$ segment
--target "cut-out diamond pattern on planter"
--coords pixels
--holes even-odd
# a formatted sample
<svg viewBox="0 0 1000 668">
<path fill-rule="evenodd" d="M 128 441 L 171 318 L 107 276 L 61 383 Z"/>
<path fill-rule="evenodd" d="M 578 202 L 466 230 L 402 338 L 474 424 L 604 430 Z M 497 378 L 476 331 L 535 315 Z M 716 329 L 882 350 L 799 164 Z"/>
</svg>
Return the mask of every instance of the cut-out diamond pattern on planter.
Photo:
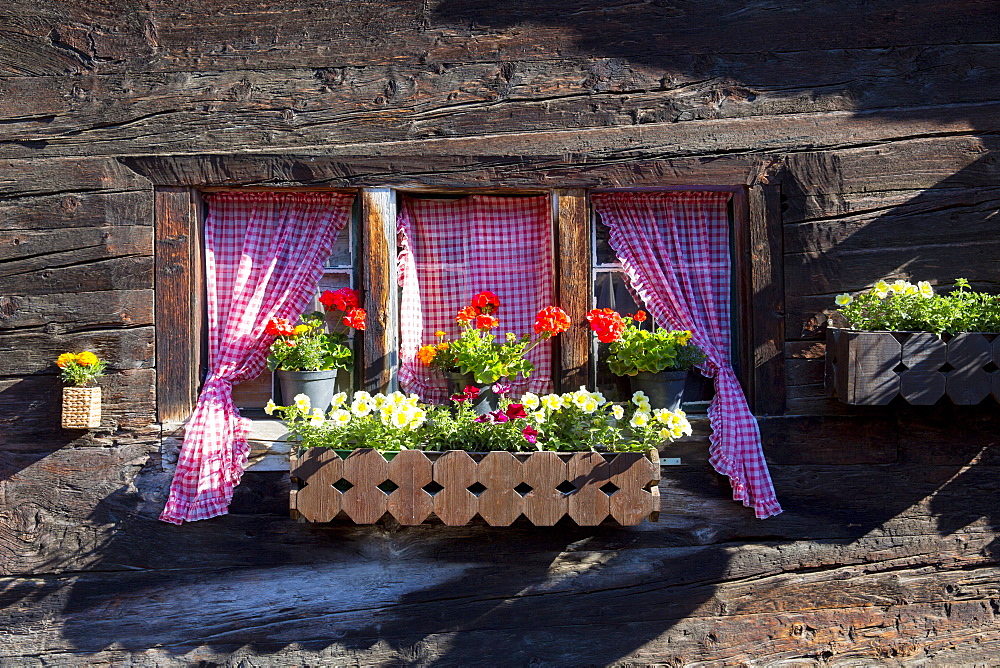
<svg viewBox="0 0 1000 668">
<path fill-rule="evenodd" d="M 372 524 L 388 513 L 403 525 L 418 524 L 429 519 L 432 513 L 447 525 L 467 525 L 477 514 L 490 526 L 508 526 L 522 516 L 537 526 L 551 526 L 568 515 L 579 525 L 592 526 L 610 518 L 622 524 L 640 524 L 645 518 L 655 519 L 659 509 L 657 483 L 660 477 L 657 452 L 605 454 L 586 452 L 572 454 L 549 452 L 523 453 L 496 452 L 471 455 L 460 450 L 434 454 L 408 450 L 398 453 L 388 462 L 374 450 L 358 449 L 343 461 L 331 450 L 315 449 L 291 458 L 293 489 L 290 497 L 293 515 L 311 521 L 330 521 L 339 514 L 361 524 Z"/>
<path fill-rule="evenodd" d="M 941 338 L 934 334 L 923 332 L 866 332 L 829 328 L 827 332 L 826 379 L 828 394 L 852 405 L 885 405 L 897 396 L 914 405 L 932 405 L 946 396 L 956 405 L 974 405 L 982 402 L 991 394 L 1000 402 L 1000 390 L 994 389 L 1000 382 L 996 380 L 997 357 L 1000 352 L 1000 336 L 994 333 L 962 333 Z"/>
<path fill-rule="evenodd" d="M 423 452 L 410 450 L 400 452 L 388 463 L 390 481 L 398 485 L 398 489 L 390 494 L 387 507 L 390 514 L 402 525 L 415 525 L 424 522 L 432 513 L 434 508 L 432 495 L 427 488 L 433 483 L 432 464 Z"/>
</svg>

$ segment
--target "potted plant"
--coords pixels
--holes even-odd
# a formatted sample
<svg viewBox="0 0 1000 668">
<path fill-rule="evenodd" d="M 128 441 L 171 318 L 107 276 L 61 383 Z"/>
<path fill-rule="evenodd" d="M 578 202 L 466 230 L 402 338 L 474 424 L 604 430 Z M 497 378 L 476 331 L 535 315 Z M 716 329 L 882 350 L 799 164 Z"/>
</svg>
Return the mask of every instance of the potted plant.
<svg viewBox="0 0 1000 668">
<path fill-rule="evenodd" d="M 659 326 L 653 330 L 644 330 L 639 326 L 649 318 L 642 309 L 633 315 L 623 317 L 611 308 L 590 310 L 587 319 L 600 342 L 609 343 L 608 367 L 612 373 L 619 376 L 629 376 L 632 392 L 641 392 L 648 397 L 654 406 L 675 411 L 680 407 L 689 370 L 705 360 L 705 356 L 699 348 L 691 343 L 692 333 L 686 330 L 667 330 Z"/>
<path fill-rule="evenodd" d="M 608 403 L 601 394 L 581 388 L 576 392 L 539 396 L 528 392 L 516 403 L 502 391 L 497 410 L 478 415 L 472 406 L 479 390 L 471 385 L 453 398 L 455 409 L 422 404 L 415 395 L 354 393 L 337 393 L 327 414 L 313 407 L 302 394 L 290 406 L 268 406 L 266 411 L 282 415 L 293 441 L 291 506 L 294 515 L 310 521 L 328 522 L 341 512 L 359 524 L 373 523 L 388 512 L 403 524 L 419 524 L 433 514 L 448 525 L 465 525 L 477 514 L 490 525 L 508 525 L 522 515 L 536 525 L 551 525 L 567 515 L 580 525 L 596 525 L 609 518 L 623 524 L 637 524 L 658 512 L 659 461 L 655 446 L 692 433 L 684 413 L 653 409 L 641 395 L 626 405 Z"/>
<path fill-rule="evenodd" d="M 491 386 L 503 379 L 514 380 L 518 375 L 528 378 L 535 368 L 524 356 L 540 343 L 568 329 L 571 323 L 566 313 L 558 307 L 550 306 L 539 311 L 534 324 L 535 340 L 529 335 L 518 336 L 509 332 L 499 337 L 491 331 L 499 327 L 498 311 L 500 307 L 500 299 L 493 292 L 485 291 L 476 295 L 468 305 L 459 310 L 456 320 L 462 331 L 456 339 L 447 339 L 444 331 L 436 331 L 437 342 L 422 346 L 416 355 L 421 363 L 441 371 L 448 382 L 449 395 L 459 395 L 468 384 L 486 389 L 475 398 L 479 412 L 488 412 L 496 408 L 497 397 Z"/>
<path fill-rule="evenodd" d="M 348 330 L 365 328 L 365 311 L 355 304 L 345 309 L 346 314 L 340 320 L 341 331 L 327 331 L 326 314 L 318 311 L 301 315 L 298 324 L 292 325 L 287 319 L 273 318 L 267 323 L 267 334 L 274 336 L 268 359 L 268 367 L 277 377 L 283 397 L 292 397 L 301 394 L 309 395 L 312 405 L 327 409 L 334 393 L 337 370 L 349 367 L 353 359 L 352 351 L 346 344 Z M 325 305 L 331 300 L 325 292 L 321 299 Z"/>
<path fill-rule="evenodd" d="M 938 294 L 929 282 L 879 281 L 869 290 L 856 295 L 845 293 L 837 296 L 835 302 L 841 308 L 830 318 L 843 326 L 827 328 L 826 374 L 828 393 L 851 405 L 885 405 L 898 396 L 915 405 L 932 405 L 946 395 L 957 405 L 977 405 L 991 394 L 1000 401 L 1000 373 L 996 369 L 1000 356 L 1000 297 L 971 290 L 967 280 L 958 278 L 949 294 Z"/>
<path fill-rule="evenodd" d="M 61 379 L 68 387 L 63 387 L 62 400 L 62 427 L 69 429 L 86 429 L 99 427 L 101 423 L 101 411 L 102 395 L 100 387 L 91 384 L 104 375 L 106 362 L 99 359 L 93 352 L 85 351 L 80 353 L 65 352 L 59 356 L 56 363 L 60 370 Z"/>
</svg>

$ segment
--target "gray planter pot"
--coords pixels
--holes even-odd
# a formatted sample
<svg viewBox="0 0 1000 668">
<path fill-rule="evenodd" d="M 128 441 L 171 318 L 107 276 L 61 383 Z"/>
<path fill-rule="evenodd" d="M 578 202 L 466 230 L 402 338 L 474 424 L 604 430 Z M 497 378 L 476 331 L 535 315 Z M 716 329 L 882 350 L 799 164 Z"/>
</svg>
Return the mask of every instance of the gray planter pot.
<svg viewBox="0 0 1000 668">
<path fill-rule="evenodd" d="M 309 397 L 311 407 L 320 409 L 325 413 L 329 410 L 335 390 L 337 369 L 325 371 L 298 371 L 278 370 L 274 372 L 278 380 L 284 405 L 290 405 L 297 394 L 304 394 Z"/>
<path fill-rule="evenodd" d="M 632 392 L 643 391 L 649 399 L 652 408 L 665 408 L 672 411 L 679 410 L 682 402 L 688 371 L 682 371 L 641 372 L 629 377 Z"/>
<path fill-rule="evenodd" d="M 492 384 L 477 383 L 472 373 L 464 374 L 459 372 L 445 371 L 444 375 L 448 385 L 448 397 L 464 392 L 465 387 L 471 385 L 476 387 L 481 391 L 472 406 L 479 416 L 498 409 L 499 398 L 492 390 Z"/>
<path fill-rule="evenodd" d="M 1000 334 L 969 332 L 939 338 L 934 333 L 869 331 L 827 328 L 826 379 L 827 394 L 851 405 L 886 405 L 899 395 L 911 405 L 932 405 L 946 396 L 956 405 L 977 405 L 992 396 L 1000 402 Z"/>
</svg>

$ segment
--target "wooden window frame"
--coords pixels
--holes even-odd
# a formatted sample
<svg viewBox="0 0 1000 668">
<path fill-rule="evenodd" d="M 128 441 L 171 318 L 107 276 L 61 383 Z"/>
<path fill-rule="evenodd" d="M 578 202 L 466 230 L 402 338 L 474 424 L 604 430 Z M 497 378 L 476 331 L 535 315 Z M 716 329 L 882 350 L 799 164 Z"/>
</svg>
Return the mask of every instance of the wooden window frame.
<svg viewBox="0 0 1000 668">
<path fill-rule="evenodd" d="M 129 157 L 122 162 L 154 182 L 156 368 L 157 414 L 160 423 L 181 423 L 188 418 L 197 398 L 203 354 L 203 284 L 201 264 L 201 192 L 213 189 L 351 190 L 359 193 L 361 205 L 361 286 L 366 304 L 387 304 L 369 315 L 368 328 L 362 336 L 362 386 L 369 391 L 393 389 L 398 365 L 398 338 L 395 248 L 396 239 L 395 192 L 549 192 L 553 197 L 558 301 L 576 324 L 557 341 L 557 385 L 564 390 L 587 383 L 590 344 L 584 316 L 591 302 L 589 192 L 596 190 L 727 190 L 733 193 L 736 218 L 734 263 L 740 304 L 738 328 L 742 349 L 740 374 L 752 409 L 756 415 L 781 415 L 785 404 L 784 343 L 784 289 L 780 184 L 763 182 L 760 162 L 741 157 L 721 158 L 708 164 L 698 160 L 638 161 L 625 165 L 571 165 L 564 156 L 523 161 L 504 172 L 491 166 L 488 156 L 475 159 L 482 166 L 449 173 L 445 167 L 468 165 L 469 156 L 437 157 L 441 174 L 392 178 L 383 175 L 397 171 L 372 158 L 269 156 L 192 156 Z M 486 185 L 501 180 L 515 187 L 500 189 Z M 551 183 L 562 183 L 567 187 L 553 190 Z M 509 165 L 510 158 L 495 158 Z"/>
</svg>

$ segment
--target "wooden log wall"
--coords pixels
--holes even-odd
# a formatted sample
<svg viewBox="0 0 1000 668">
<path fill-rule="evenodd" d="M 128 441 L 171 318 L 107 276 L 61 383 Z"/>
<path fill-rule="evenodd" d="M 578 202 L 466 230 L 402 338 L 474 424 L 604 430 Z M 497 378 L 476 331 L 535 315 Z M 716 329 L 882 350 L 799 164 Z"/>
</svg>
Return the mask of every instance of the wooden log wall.
<svg viewBox="0 0 1000 668">
<path fill-rule="evenodd" d="M 976 287 L 1000 293 L 1000 143 L 1000 36 L 993 2 L 822 1 L 622 3 L 437 0 L 226 2 L 214 0 L 39 3 L 11 0 L 0 11 L 0 663 L 15 665 L 355 664 L 476 665 L 740 664 L 865 665 L 987 664 L 1000 654 L 1000 446 L 998 406 L 849 406 L 827 397 L 823 387 L 824 326 L 835 295 L 899 276 L 946 284 L 963 275 Z M 158 522 L 171 472 L 161 464 L 156 400 L 158 339 L 173 333 L 156 328 L 155 264 L 169 255 L 154 236 L 154 186 L 523 187 L 570 191 L 604 186 L 750 186 L 750 199 L 780 210 L 783 234 L 752 250 L 781 260 L 781 273 L 755 266 L 752 280 L 770 310 L 753 316 L 783 334 L 785 397 L 755 397 L 768 458 L 784 514 L 762 522 L 729 499 L 728 484 L 710 472 L 704 432 L 664 453 L 684 463 L 662 469 L 660 522 L 636 527 L 488 526 L 297 524 L 288 517 L 288 474 L 246 473 L 229 516 L 179 527 Z M 102 428 L 89 432 L 60 430 L 55 356 L 85 347 L 110 360 Z M 779 350 L 763 346 L 753 357 L 771 360 Z"/>
</svg>

